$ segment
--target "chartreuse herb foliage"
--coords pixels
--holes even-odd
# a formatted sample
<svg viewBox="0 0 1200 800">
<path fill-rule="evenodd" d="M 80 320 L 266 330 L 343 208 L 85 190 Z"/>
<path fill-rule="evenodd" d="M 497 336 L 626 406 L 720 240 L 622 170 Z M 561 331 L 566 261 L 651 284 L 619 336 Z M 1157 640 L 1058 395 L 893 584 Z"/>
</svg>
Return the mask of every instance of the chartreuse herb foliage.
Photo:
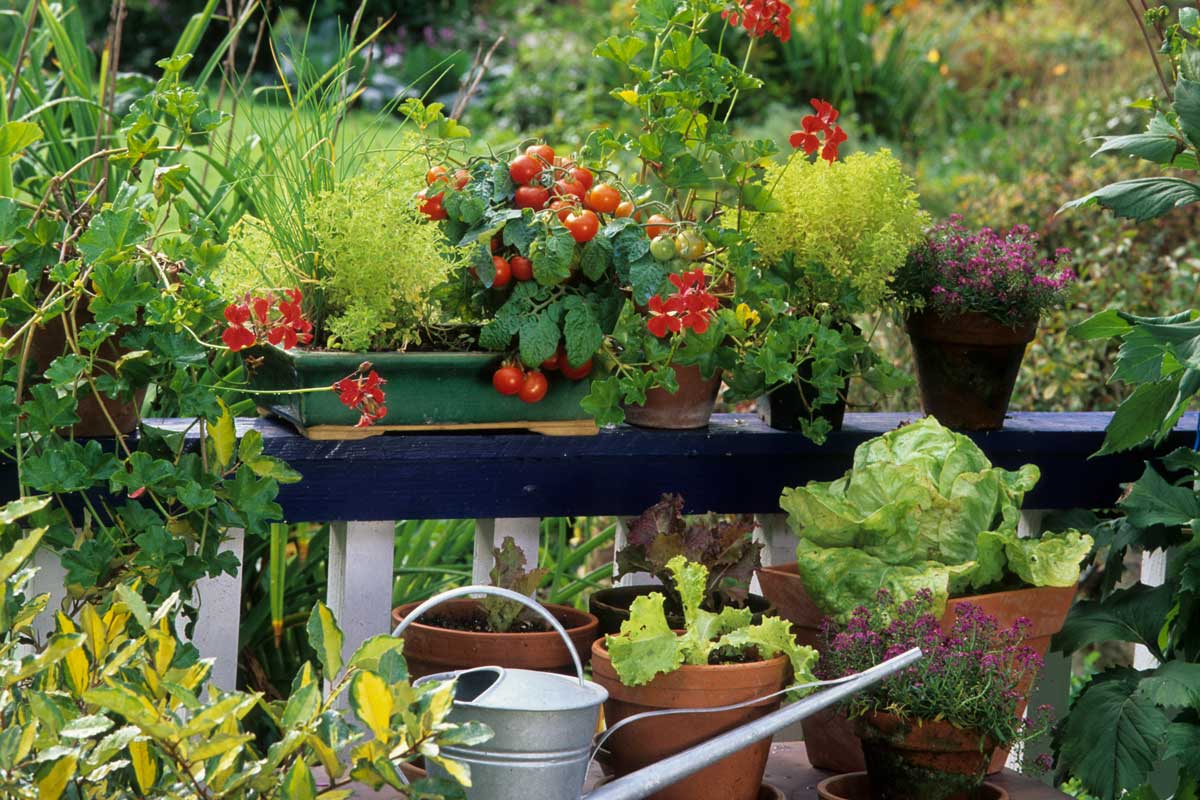
<svg viewBox="0 0 1200 800">
<path fill-rule="evenodd" d="M 751 609 L 727 607 L 717 614 L 700 608 L 705 596 L 708 570 L 703 565 L 687 561 L 684 556 L 676 556 L 667 565 L 683 607 L 685 630 L 680 634 L 670 628 L 664 610 L 664 596 L 658 592 L 636 598 L 631 606 L 629 619 L 622 623 L 620 634 L 607 636 L 606 645 L 614 668 L 624 685 L 633 686 L 645 685 L 658 675 L 672 672 L 684 665 L 703 665 L 720 662 L 722 656 L 739 655 L 750 649 L 764 660 L 785 654 L 790 660 L 795 682 L 810 681 L 817 653 L 813 648 L 796 644 L 788 622 L 778 617 L 766 617 L 757 625 L 751 623 Z"/>
<path fill-rule="evenodd" d="M 351 780 L 379 788 L 387 785 L 413 799 L 462 798 L 461 785 L 446 781 L 423 781 L 408 788 L 401 779 L 397 765 L 424 754 L 469 786 L 469 770 L 437 753 L 441 744 L 485 742 L 492 734 L 484 725 L 448 723 L 454 692 L 453 682 L 431 682 L 416 689 L 409 683 L 400 640 L 385 635 L 369 639 L 343 664 L 343 635 L 326 606 L 317 603 L 306 626 L 320 667 L 305 663 L 286 700 L 266 703 L 259 694 L 219 691 L 208 684 L 211 663 L 197 660 L 195 648 L 177 638 L 172 624 L 180 608 L 177 592 L 151 614 L 135 585 L 121 584 L 102 604 L 84 604 L 73 618 L 58 612 L 53 635 L 29 652 L 34 617 L 47 610 L 48 596 L 28 594 L 34 570 L 25 564 L 47 529 L 22 527 L 51 501 L 39 496 L 0 507 L 0 533 L 12 544 L 0 562 L 0 712 L 6 724 L 0 735 L 0 795 L 15 800 L 127 800 L 170 797 L 185 800 L 317 800 L 314 767 L 322 766 L 333 785 L 319 796 L 328 800 L 351 796 L 343 787 Z M 277 744 L 262 752 L 241 721 L 256 705 L 265 709 L 283 735 Z M 337 701 L 343 697 L 359 722 L 355 727 Z"/>
<path fill-rule="evenodd" d="M 855 453 L 853 468 L 841 479 L 784 490 L 780 503 L 799 539 L 797 550 L 799 571 L 806 589 L 823 612 L 843 622 L 855 607 L 869 603 L 881 587 L 902 602 L 924 589 L 931 593 L 935 610 L 942 611 L 948 598 L 1001 585 L 1072 586 L 1078 581 L 1080 561 L 1092 550 L 1092 538 L 1074 531 L 1026 539 L 1016 537 L 1021 501 L 1040 477 L 1036 465 L 1025 465 L 1017 473 L 993 467 L 981 450 L 967 437 L 944 428 L 934 418 L 927 418 L 861 444 Z"/>
<path fill-rule="evenodd" d="M 785 163 L 770 166 L 764 179 L 778 210 L 751 215 L 745 226 L 761 257 L 770 262 L 789 257 L 794 261 L 796 288 L 792 298 L 800 308 L 812 311 L 824 302 L 847 314 L 878 310 L 890 295 L 892 276 L 903 266 L 910 250 L 921 240 L 930 218 L 920 207 L 913 180 L 888 149 L 872 153 L 854 153 L 842 161 L 808 160 L 795 155 Z"/>
</svg>

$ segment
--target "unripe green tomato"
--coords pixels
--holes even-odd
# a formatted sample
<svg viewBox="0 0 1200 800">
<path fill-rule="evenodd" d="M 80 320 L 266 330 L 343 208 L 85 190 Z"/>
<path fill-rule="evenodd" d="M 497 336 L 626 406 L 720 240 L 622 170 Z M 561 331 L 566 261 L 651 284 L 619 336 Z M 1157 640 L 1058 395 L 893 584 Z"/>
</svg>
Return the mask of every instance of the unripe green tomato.
<svg viewBox="0 0 1200 800">
<path fill-rule="evenodd" d="M 681 274 L 687 271 L 691 268 L 691 263 L 683 258 L 679 257 L 676 257 L 667 262 L 665 266 L 670 274 Z"/>
<path fill-rule="evenodd" d="M 704 255 L 706 248 L 705 240 L 696 230 L 686 229 L 678 234 L 675 238 L 675 246 L 680 257 L 688 261 L 694 261 L 699 259 Z"/>
<path fill-rule="evenodd" d="M 651 242 L 650 247 L 650 252 L 655 259 L 661 261 L 668 261 L 676 257 L 677 253 L 675 241 L 668 235 L 664 234 L 655 237 Z"/>
</svg>

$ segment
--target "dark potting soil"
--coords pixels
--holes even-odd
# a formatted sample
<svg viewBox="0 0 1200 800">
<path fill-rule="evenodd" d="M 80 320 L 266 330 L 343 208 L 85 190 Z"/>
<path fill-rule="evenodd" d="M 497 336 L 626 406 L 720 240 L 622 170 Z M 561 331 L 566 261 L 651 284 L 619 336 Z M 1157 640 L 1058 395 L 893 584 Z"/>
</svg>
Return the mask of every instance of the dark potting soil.
<svg viewBox="0 0 1200 800">
<path fill-rule="evenodd" d="M 737 650 L 729 649 L 715 650 L 709 654 L 709 665 L 756 663 L 762 660 L 757 650 L 752 647 L 748 647 Z"/>
<path fill-rule="evenodd" d="M 451 630 L 485 633 L 494 633 L 488 625 L 486 614 L 479 612 L 468 617 L 459 615 L 452 616 L 432 614 L 422 618 L 421 624 Z M 508 632 L 513 633 L 535 633 L 548 632 L 552 629 L 545 623 L 539 620 L 522 618 L 517 620 Z"/>
</svg>

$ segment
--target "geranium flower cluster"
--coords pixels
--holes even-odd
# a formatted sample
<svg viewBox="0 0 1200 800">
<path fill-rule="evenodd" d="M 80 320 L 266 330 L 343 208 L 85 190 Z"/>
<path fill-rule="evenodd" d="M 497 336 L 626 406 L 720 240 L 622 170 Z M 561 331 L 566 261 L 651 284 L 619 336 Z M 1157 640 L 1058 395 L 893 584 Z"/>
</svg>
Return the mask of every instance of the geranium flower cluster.
<svg viewBox="0 0 1200 800">
<path fill-rule="evenodd" d="M 955 618 L 946 631 L 934 610 L 932 594 L 927 589 L 898 604 L 887 590 L 880 590 L 872 607 L 857 607 L 843 626 L 826 620 L 821 631 L 825 645 L 818 668 L 822 678 L 837 678 L 858 672 L 918 646 L 925 655 L 920 661 L 859 694 L 849 701 L 851 715 L 858 716 L 881 710 L 913 719 L 943 719 L 960 727 L 988 735 L 1001 747 L 1039 735 L 1049 728 L 1049 709 L 1041 708 L 1026 721 L 1016 715 L 1017 701 L 1029 695 L 1043 660 L 1025 641 L 1031 631 L 1031 621 L 1020 617 L 1010 628 L 1000 629 L 996 620 L 972 604 L 957 604 Z"/>
<path fill-rule="evenodd" d="M 847 135 L 840 125 L 836 124 L 840 112 L 827 101 L 815 98 L 810 101 L 816 112 L 803 118 L 801 122 L 801 130 L 794 131 L 789 138 L 789 142 L 793 148 L 801 148 L 809 157 L 820 150 L 820 157 L 831 163 L 837 160 L 840 143 L 847 141 Z"/>
<path fill-rule="evenodd" d="M 658 295 L 651 297 L 648 303 L 650 317 L 647 323 L 648 330 L 655 336 L 661 338 L 685 329 L 701 335 L 707 331 L 712 314 L 719 307 L 719 300 L 707 291 L 707 278 L 702 269 L 696 269 L 685 273 L 669 275 L 669 280 L 676 288 L 676 292 L 665 299 Z"/>
<path fill-rule="evenodd" d="M 354 427 L 367 427 L 384 418 L 387 413 L 383 388 L 384 381 L 372 367 L 371 362 L 363 362 L 355 372 L 333 384 L 332 388 L 338 395 L 341 402 L 350 409 L 361 413 L 361 417 Z"/>
<path fill-rule="evenodd" d="M 240 300 L 227 306 L 223 312 L 228 327 L 222 332 L 222 340 L 229 349 L 234 352 L 249 348 L 263 341 L 289 349 L 312 341 L 312 324 L 304 316 L 302 310 L 302 292 L 298 289 L 287 289 L 280 298 L 271 293 L 261 296 L 253 296 L 248 293 Z"/>
<path fill-rule="evenodd" d="M 1045 310 L 1060 303 L 1065 290 L 1076 278 L 1075 272 L 1064 264 L 1070 257 L 1070 249 L 1060 248 L 1051 256 L 1043 256 L 1038 248 L 1039 236 L 1024 225 L 1017 225 L 1005 234 L 986 227 L 973 231 L 965 227 L 960 216 L 953 215 L 930 231 L 926 241 L 911 253 L 906 264 L 897 274 L 896 285 L 902 299 L 919 304 L 942 315 L 975 312 L 985 313 L 1001 322 L 1014 326 L 1034 320 Z"/>
<path fill-rule="evenodd" d="M 743 27 L 752 38 L 758 39 L 770 33 L 783 42 L 787 42 L 791 36 L 791 6 L 782 0 L 735 0 L 734 6 L 723 11 L 721 15 L 730 25 Z"/>
</svg>

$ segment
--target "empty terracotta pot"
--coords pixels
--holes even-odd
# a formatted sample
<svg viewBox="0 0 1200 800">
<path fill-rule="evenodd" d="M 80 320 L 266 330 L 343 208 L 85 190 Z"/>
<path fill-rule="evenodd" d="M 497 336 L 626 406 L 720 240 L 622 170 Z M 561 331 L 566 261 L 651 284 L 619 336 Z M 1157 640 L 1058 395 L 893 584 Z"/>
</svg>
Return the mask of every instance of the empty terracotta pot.
<svg viewBox="0 0 1200 800">
<path fill-rule="evenodd" d="M 442 672 L 485 666 L 494 666 L 575 674 L 573 662 L 565 644 L 555 631 L 490 633 L 444 628 L 417 621 L 408 627 L 404 636 L 404 653 L 411 679 Z M 545 606 L 564 627 L 582 661 L 586 664 L 593 642 L 598 635 L 598 622 L 594 616 L 569 606 L 545 604 Z M 466 598 L 446 602 L 438 606 L 437 616 L 467 618 L 477 614 L 478 601 Z M 420 604 L 415 602 L 393 609 L 392 619 L 397 623 Z"/>
<path fill-rule="evenodd" d="M 643 427 L 665 429 L 690 429 L 706 427 L 710 419 L 721 383 L 721 373 L 718 369 L 710 378 L 704 378 L 698 366 L 673 366 L 679 389 L 673 394 L 660 387 L 648 390 L 644 405 L 623 405 L 627 423 Z"/>
<path fill-rule="evenodd" d="M 739 664 L 684 666 L 671 673 L 660 675 L 642 687 L 623 686 L 613 668 L 603 640 L 597 640 L 592 649 L 593 679 L 610 693 L 604 705 L 604 718 L 609 725 L 640 712 L 663 709 L 710 708 L 739 703 L 769 694 L 786 687 L 791 674 L 790 662 L 782 656 L 767 661 Z M 671 715 L 637 721 L 613 734 L 604 747 L 611 753 L 611 765 L 619 778 L 766 715 L 780 707 L 780 697 L 734 711 L 676 717 Z M 647 800 L 758 800 L 771 742 L 770 737 L 745 748 L 650 796 Z"/>
<path fill-rule="evenodd" d="M 929 311 L 910 315 L 905 322 L 912 344 L 922 407 L 926 413 L 935 417 L 945 426 L 959 430 L 997 430 L 1002 426 L 1027 344 L 1035 337 L 1037 318 L 1012 328 L 978 312 L 942 317 Z"/>
</svg>

